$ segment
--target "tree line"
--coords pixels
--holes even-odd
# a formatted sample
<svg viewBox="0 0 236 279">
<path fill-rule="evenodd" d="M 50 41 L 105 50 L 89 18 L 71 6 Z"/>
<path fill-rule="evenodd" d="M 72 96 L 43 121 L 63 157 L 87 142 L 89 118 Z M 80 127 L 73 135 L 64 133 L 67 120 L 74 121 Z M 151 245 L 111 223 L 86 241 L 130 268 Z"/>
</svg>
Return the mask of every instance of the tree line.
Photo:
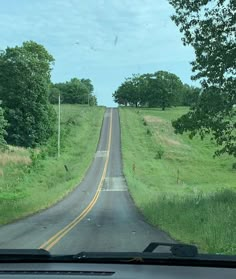
<svg viewBox="0 0 236 279">
<path fill-rule="evenodd" d="M 69 82 L 52 84 L 51 79 L 51 72 L 54 61 L 53 56 L 41 45 L 32 41 L 27 41 L 20 46 L 12 47 L 8 47 L 0 53 L 0 144 L 0 148 L 6 147 L 6 143 L 13 145 L 27 147 L 35 147 L 39 145 L 44 144 L 56 133 L 55 128 L 56 114 L 52 105 L 58 98 L 58 94 L 61 95 L 63 103 L 75 103 L 95 105 L 97 104 L 96 98 L 93 94 L 93 85 L 89 79 L 84 79 L 72 78 Z"/>
<path fill-rule="evenodd" d="M 73 78 L 69 81 L 58 83 L 54 83 L 56 84 L 51 83 L 49 93 L 49 100 L 52 104 L 56 104 L 58 101 L 58 95 L 60 94 L 61 99 L 61 103 L 70 104 L 87 104 L 91 106 L 97 105 L 97 99 L 95 95 L 93 95 L 94 89 L 93 85 L 90 79 L 83 79 Z"/>
<path fill-rule="evenodd" d="M 158 71 L 158 72 L 139 75 L 135 74 L 131 77 L 125 79 L 125 80 L 118 88 L 113 94 L 114 101 L 120 105 L 128 106 L 132 106 L 139 107 L 137 106 L 152 107 L 161 107 L 164 111 L 167 107 L 174 106 L 193 106 L 197 102 L 200 92 L 200 88 L 183 84 L 179 77 L 172 73 L 165 71 Z"/>
</svg>

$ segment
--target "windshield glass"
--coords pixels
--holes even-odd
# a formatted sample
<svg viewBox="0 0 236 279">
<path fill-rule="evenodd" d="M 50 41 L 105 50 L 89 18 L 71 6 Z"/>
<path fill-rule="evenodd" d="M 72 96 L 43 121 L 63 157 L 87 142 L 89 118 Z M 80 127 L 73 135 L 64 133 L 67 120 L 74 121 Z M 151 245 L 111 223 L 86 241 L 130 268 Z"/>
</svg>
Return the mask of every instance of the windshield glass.
<svg viewBox="0 0 236 279">
<path fill-rule="evenodd" d="M 235 0 L 188 1 L 184 0 L 109 0 L 87 1 L 77 0 L 23 1 L 1 1 L 0 44 L 0 248 L 42 248 L 54 254 L 73 254 L 81 252 L 141 252 L 152 242 L 194 244 L 201 253 L 236 254 L 236 94 L 236 63 Z"/>
</svg>

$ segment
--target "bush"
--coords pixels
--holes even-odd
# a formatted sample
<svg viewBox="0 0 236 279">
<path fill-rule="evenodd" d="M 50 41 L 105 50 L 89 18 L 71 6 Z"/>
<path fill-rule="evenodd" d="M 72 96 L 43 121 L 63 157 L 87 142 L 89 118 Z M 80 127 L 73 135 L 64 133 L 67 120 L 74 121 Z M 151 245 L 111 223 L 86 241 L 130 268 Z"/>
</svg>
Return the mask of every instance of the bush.
<svg viewBox="0 0 236 279">
<path fill-rule="evenodd" d="M 4 118 L 4 114 L 3 116 L 4 112 L 3 110 L 0 106 L 0 149 L 5 149 L 6 147 L 6 142 L 4 137 L 8 134 L 7 133 L 5 129 L 7 125 L 7 121 Z"/>
<path fill-rule="evenodd" d="M 148 127 L 146 133 L 147 131 L 147 135 L 152 135 L 152 133 L 150 129 Z"/>
<path fill-rule="evenodd" d="M 158 145 L 155 157 L 155 159 L 162 159 L 162 158 L 164 154 L 164 150 L 163 146 L 159 145 Z"/>
</svg>

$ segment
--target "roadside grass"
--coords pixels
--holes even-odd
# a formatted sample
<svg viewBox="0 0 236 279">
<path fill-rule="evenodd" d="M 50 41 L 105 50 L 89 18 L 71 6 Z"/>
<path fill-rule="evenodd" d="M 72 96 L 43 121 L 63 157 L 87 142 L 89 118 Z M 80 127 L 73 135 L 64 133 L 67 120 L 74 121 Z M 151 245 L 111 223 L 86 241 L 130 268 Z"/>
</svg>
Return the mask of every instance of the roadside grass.
<svg viewBox="0 0 236 279">
<path fill-rule="evenodd" d="M 79 105 L 61 105 L 61 123 L 62 137 L 61 156 L 57 159 L 57 138 L 56 134 L 49 142 L 48 145 L 40 150 L 33 150 L 14 147 L 10 147 L 7 151 L 0 153 L 0 224 L 4 224 L 25 216 L 32 214 L 48 207 L 60 200 L 70 192 L 80 183 L 92 161 L 98 143 L 104 111 L 104 107 L 91 107 Z M 42 155 L 47 152 L 45 156 L 37 156 Z"/>
<path fill-rule="evenodd" d="M 236 171 L 231 168 L 236 159 L 225 155 L 220 157 L 212 158 L 216 147 L 209 139 L 202 141 L 197 137 L 191 140 L 186 135 L 176 135 L 171 125 L 171 121 L 186 112 L 188 108 L 174 108 L 163 111 L 156 109 L 146 109 L 120 108 L 122 151 L 124 171 L 131 195 L 139 209 L 150 223 L 166 231 L 175 239 L 182 242 L 196 244 L 203 252 L 236 254 L 236 236 L 235 232 L 236 224 Z"/>
</svg>

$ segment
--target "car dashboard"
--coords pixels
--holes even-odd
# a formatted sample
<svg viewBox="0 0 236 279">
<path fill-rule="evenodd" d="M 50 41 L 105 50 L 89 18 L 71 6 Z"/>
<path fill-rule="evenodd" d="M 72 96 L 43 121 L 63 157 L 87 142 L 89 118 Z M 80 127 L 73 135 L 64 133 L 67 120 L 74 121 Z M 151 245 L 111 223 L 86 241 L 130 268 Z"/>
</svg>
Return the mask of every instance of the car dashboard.
<svg viewBox="0 0 236 279">
<path fill-rule="evenodd" d="M 41 278 L 45 279 L 52 278 L 81 278 L 97 278 L 101 279 L 116 278 L 158 278 L 162 279 L 207 278 L 215 279 L 219 278 L 236 279 L 236 268 L 209 267 L 187 266 L 150 265 L 142 264 L 111 264 L 101 263 L 97 264 L 91 263 L 92 264 L 84 263 L 49 263 L 0 263 L 0 279 L 5 278 L 17 278 L 21 279 L 26 278 Z"/>
</svg>

